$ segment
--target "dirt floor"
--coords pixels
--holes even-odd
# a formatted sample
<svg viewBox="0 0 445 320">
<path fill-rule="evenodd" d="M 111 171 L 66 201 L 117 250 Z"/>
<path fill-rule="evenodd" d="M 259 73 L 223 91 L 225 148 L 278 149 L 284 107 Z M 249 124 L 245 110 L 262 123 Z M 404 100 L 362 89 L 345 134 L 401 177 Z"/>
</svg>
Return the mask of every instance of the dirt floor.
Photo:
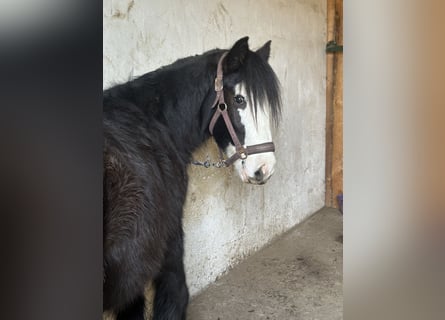
<svg viewBox="0 0 445 320">
<path fill-rule="evenodd" d="M 285 320 L 289 319 L 316 320 L 342 319 L 342 307 L 343 303 L 342 290 L 342 256 L 343 252 L 342 241 L 342 215 L 337 209 L 324 208 L 262 250 L 245 260 L 197 296 L 192 299 L 188 312 L 188 320 L 215 320 L 274 319 Z"/>
</svg>

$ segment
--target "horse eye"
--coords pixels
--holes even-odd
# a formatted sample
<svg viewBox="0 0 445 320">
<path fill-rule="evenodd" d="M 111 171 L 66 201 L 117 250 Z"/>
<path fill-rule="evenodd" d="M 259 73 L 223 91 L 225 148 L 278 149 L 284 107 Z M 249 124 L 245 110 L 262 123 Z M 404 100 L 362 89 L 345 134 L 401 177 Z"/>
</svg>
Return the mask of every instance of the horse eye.
<svg viewBox="0 0 445 320">
<path fill-rule="evenodd" d="M 234 98 L 234 99 L 237 104 L 241 104 L 244 103 L 245 99 L 242 95 L 236 95 Z"/>
</svg>

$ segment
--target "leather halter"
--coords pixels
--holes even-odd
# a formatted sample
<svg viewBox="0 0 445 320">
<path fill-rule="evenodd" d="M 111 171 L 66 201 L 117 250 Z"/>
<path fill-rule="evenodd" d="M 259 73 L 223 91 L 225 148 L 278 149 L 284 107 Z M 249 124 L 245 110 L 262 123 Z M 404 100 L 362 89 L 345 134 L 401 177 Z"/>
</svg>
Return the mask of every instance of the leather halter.
<svg viewBox="0 0 445 320">
<path fill-rule="evenodd" d="M 236 153 L 224 161 L 221 151 L 220 152 L 221 161 L 225 166 L 229 166 L 239 159 L 244 160 L 250 155 L 255 154 L 275 151 L 275 147 L 273 142 L 269 142 L 248 146 L 243 146 L 240 142 L 230 119 L 227 109 L 227 104 L 225 103 L 224 96 L 223 74 L 222 65 L 223 61 L 227 54 L 226 51 L 219 60 L 217 68 L 217 75 L 215 79 L 215 84 L 216 98 L 211 108 L 215 108 L 215 112 L 210 122 L 209 127 L 210 134 L 213 135 L 213 130 L 216 123 L 220 116 L 223 117 L 226 127 L 231 137 L 236 149 Z"/>
</svg>

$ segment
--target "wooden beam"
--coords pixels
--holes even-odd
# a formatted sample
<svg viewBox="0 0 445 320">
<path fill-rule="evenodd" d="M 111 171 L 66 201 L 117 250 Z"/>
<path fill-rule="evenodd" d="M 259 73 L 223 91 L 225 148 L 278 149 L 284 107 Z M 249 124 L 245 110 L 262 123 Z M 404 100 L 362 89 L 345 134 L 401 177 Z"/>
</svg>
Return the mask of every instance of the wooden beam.
<svg viewBox="0 0 445 320">
<path fill-rule="evenodd" d="M 337 195 L 343 192 L 343 138 L 342 134 L 343 130 L 343 97 L 342 93 L 343 89 L 343 60 L 342 52 L 336 52 L 334 53 L 327 53 L 326 60 L 326 160 L 326 186 L 325 205 L 329 207 L 334 207 L 338 208 Z M 343 45 L 343 0 L 327 0 L 327 42 L 335 41 L 339 45 Z"/>
<path fill-rule="evenodd" d="M 332 161 L 332 186 L 333 206 L 338 208 L 337 196 L 343 193 L 343 53 L 340 52 L 335 53 L 334 80 L 333 107 L 333 143 L 332 154 L 333 152 Z M 343 0 L 336 0 L 335 33 L 336 41 L 338 45 L 343 45 Z"/>
</svg>

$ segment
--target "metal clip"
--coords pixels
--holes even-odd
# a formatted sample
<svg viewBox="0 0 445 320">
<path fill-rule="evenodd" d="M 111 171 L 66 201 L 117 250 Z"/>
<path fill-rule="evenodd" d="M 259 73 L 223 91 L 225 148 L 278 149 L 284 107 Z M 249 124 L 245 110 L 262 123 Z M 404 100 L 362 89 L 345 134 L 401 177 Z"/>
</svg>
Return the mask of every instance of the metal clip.
<svg viewBox="0 0 445 320">
<path fill-rule="evenodd" d="M 191 164 L 194 165 L 199 166 L 203 166 L 207 168 L 211 167 L 210 166 L 210 163 L 207 161 L 203 162 L 197 161 L 192 161 Z"/>
<path fill-rule="evenodd" d="M 211 165 L 210 159 L 209 155 L 207 155 L 206 160 L 204 162 L 198 161 L 195 160 L 191 162 L 191 164 L 199 166 L 204 166 L 205 168 L 209 168 Z"/>
</svg>

